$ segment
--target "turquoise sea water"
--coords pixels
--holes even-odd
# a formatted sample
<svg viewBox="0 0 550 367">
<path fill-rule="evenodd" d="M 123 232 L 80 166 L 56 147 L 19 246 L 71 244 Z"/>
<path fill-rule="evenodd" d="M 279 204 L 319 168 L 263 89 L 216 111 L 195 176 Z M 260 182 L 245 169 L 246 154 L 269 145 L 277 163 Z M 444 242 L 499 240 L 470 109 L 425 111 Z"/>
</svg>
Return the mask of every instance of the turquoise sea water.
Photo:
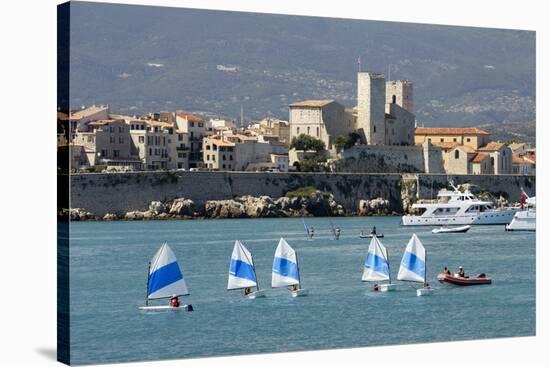
<svg viewBox="0 0 550 367">
<path fill-rule="evenodd" d="M 430 234 L 431 227 L 400 227 L 398 217 L 370 218 L 334 218 L 332 222 L 343 229 L 339 242 L 332 239 L 327 218 L 314 218 L 306 220 L 317 229 L 314 241 L 306 240 L 301 219 L 245 219 L 178 221 L 89 222 L 71 224 L 71 358 L 73 364 L 84 364 L 317 349 L 535 335 L 535 237 L 533 233 L 505 232 L 503 226 L 475 226 L 466 234 Z M 392 293 L 373 293 L 361 277 L 369 241 L 357 238 L 360 230 L 370 230 L 374 224 L 386 236 L 381 241 L 388 249 L 392 274 L 395 279 L 403 250 L 412 233 L 416 232 L 428 251 L 428 277 L 437 290 L 430 297 L 417 297 L 411 284 L 399 282 L 397 291 Z M 195 312 L 145 313 L 137 310 L 144 302 L 148 262 L 164 240 L 171 246 L 179 260 L 191 294 L 181 300 L 194 305 Z M 240 291 L 226 292 L 227 275 L 234 239 L 240 239 L 254 255 L 260 287 L 268 288 L 267 299 L 244 300 Z M 309 289 L 308 297 L 292 298 L 287 290 L 270 290 L 273 255 L 281 235 L 298 251 L 303 287 Z M 482 271 L 494 279 L 493 285 L 449 289 L 436 283 L 435 277 L 446 265 L 454 270 L 463 264 L 467 274 L 476 275 Z"/>
</svg>

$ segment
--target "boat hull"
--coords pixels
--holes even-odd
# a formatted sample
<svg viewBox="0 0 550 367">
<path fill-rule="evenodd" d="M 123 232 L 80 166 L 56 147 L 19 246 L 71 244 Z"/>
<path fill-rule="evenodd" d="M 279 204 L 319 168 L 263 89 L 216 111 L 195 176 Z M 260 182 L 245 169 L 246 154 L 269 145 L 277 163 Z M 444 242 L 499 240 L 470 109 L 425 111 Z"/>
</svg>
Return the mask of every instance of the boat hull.
<svg viewBox="0 0 550 367">
<path fill-rule="evenodd" d="M 427 296 L 432 294 L 433 290 L 432 288 L 419 288 L 421 289 L 417 289 L 416 292 L 417 296 Z"/>
<path fill-rule="evenodd" d="M 510 223 L 506 225 L 506 231 L 536 231 L 536 212 L 531 210 L 521 211 L 516 213 L 514 217 Z"/>
<path fill-rule="evenodd" d="M 459 277 L 443 273 L 442 273 L 437 276 L 437 278 L 440 283 L 453 285 L 460 286 L 470 286 L 479 285 L 492 284 L 492 278 L 482 277 L 469 278 Z"/>
<path fill-rule="evenodd" d="M 264 298 L 265 296 L 265 291 L 263 290 L 257 290 L 245 296 L 245 297 L 249 299 Z"/>
<path fill-rule="evenodd" d="M 295 290 L 291 291 L 291 296 L 295 298 L 296 297 L 300 297 L 307 296 L 308 294 L 308 290 L 306 289 L 298 289 L 300 290 Z"/>
<path fill-rule="evenodd" d="M 455 227 L 443 228 L 445 227 L 433 229 L 432 232 L 432 233 L 436 234 L 445 233 L 464 233 L 468 231 L 471 227 L 470 225 L 464 225 L 466 226 Z"/>
<path fill-rule="evenodd" d="M 513 218 L 516 211 L 512 209 L 507 210 L 500 210 L 489 212 L 477 213 L 469 215 L 442 215 L 426 216 L 406 215 L 402 217 L 402 225 L 407 226 L 430 226 L 453 225 L 497 225 L 508 224 Z"/>
<path fill-rule="evenodd" d="M 374 237 L 374 235 L 372 234 L 361 234 L 360 233 L 359 238 L 366 239 L 370 239 Z M 379 238 L 384 238 L 384 234 L 376 234 L 376 237 Z"/>
<path fill-rule="evenodd" d="M 193 311 L 193 306 L 191 305 L 185 304 L 178 307 L 168 306 L 170 305 L 156 306 L 142 306 L 138 308 L 143 311 L 153 312 L 174 311 Z"/>
<path fill-rule="evenodd" d="M 386 292 L 395 291 L 395 284 L 381 284 L 379 287 L 381 292 Z"/>
</svg>

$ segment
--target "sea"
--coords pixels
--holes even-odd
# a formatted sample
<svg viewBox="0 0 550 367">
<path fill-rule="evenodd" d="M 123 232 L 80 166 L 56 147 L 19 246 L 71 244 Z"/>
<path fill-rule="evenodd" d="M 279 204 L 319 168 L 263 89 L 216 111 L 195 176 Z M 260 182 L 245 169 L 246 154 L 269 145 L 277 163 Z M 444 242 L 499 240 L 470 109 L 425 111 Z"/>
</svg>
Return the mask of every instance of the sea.
<svg viewBox="0 0 550 367">
<path fill-rule="evenodd" d="M 314 240 L 307 240 L 302 218 L 86 222 L 71 222 L 70 249 L 71 363 L 76 364 L 91 364 L 337 348 L 495 338 L 535 335 L 536 314 L 535 263 L 535 234 L 526 232 L 506 232 L 503 226 L 473 226 L 469 232 L 460 234 L 431 234 L 432 227 L 400 227 L 400 217 L 347 217 L 343 218 L 305 218 L 306 225 L 315 227 Z M 145 303 L 148 262 L 164 242 L 168 242 L 179 261 L 191 295 L 179 299 L 194 306 L 194 311 L 143 312 L 138 309 Z M 253 254 L 260 288 L 266 290 L 267 298 L 251 300 L 243 298 L 242 291 L 226 291 L 231 252 L 235 241 L 240 239 Z M 358 238 L 361 231 L 370 232 L 373 226 L 385 236 L 380 240 L 388 249 L 391 277 L 397 288 L 395 292 L 372 292 L 372 284 L 360 281 L 370 240 Z M 271 270 L 275 249 L 282 236 L 298 253 L 302 287 L 310 291 L 307 297 L 292 298 L 288 289 L 271 289 Z M 413 232 L 417 234 L 427 250 L 427 279 L 436 290 L 429 296 L 417 298 L 415 290 L 421 285 L 395 280 L 404 249 Z M 484 273 L 493 278 L 493 284 L 473 287 L 451 287 L 438 284 L 436 277 L 446 266 L 455 271 L 463 265 L 467 276 Z M 341 227 L 340 240 L 334 240 L 331 226 Z M 157 300 L 149 304 L 167 304 L 167 300 Z"/>
</svg>

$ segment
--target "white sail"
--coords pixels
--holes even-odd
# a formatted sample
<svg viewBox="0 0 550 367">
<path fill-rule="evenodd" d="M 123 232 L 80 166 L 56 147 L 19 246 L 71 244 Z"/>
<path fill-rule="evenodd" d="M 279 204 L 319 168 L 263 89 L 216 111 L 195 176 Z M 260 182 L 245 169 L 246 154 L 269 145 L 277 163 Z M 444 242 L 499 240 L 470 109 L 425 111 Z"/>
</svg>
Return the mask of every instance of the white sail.
<svg viewBox="0 0 550 367">
<path fill-rule="evenodd" d="M 168 298 L 174 295 L 180 296 L 189 294 L 187 286 L 176 257 L 170 247 L 165 242 L 151 260 L 149 272 L 147 295 L 148 299 Z"/>
<path fill-rule="evenodd" d="M 299 284 L 300 280 L 299 271 L 296 254 L 293 248 L 282 237 L 276 249 L 272 270 L 272 287 L 274 288 L 285 287 Z"/>
<path fill-rule="evenodd" d="M 399 280 L 418 282 L 425 282 L 426 264 L 426 253 L 423 245 L 417 236 L 413 234 L 405 249 L 397 278 Z"/>
<path fill-rule="evenodd" d="M 231 259 L 227 289 L 229 290 L 240 289 L 248 287 L 253 287 L 257 286 L 256 275 L 251 254 L 241 242 L 237 240 L 235 243 L 231 258 Z"/>
<path fill-rule="evenodd" d="M 364 267 L 364 271 L 362 277 L 362 281 L 384 281 L 390 279 L 387 250 L 384 246 L 375 235 L 371 240 L 369 247 L 367 256 Z"/>
</svg>

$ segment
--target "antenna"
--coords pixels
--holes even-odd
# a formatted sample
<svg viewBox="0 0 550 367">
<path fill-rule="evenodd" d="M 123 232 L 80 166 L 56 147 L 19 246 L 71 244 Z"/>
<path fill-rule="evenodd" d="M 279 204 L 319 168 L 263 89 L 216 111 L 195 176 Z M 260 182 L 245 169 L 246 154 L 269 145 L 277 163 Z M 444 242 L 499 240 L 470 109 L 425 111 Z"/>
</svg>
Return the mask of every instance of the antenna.
<svg viewBox="0 0 550 367">
<path fill-rule="evenodd" d="M 358 66 L 358 72 L 361 72 L 361 57 L 359 56 L 357 60 Z"/>
<path fill-rule="evenodd" d="M 242 129 L 243 127 L 244 122 L 243 115 L 244 117 L 243 112 L 243 105 L 241 102 L 241 110 L 240 112 L 241 116 L 240 118 L 241 120 L 240 123 Z"/>
<path fill-rule="evenodd" d="M 391 80 L 391 64 L 389 64 L 388 67 L 388 81 Z"/>
</svg>

